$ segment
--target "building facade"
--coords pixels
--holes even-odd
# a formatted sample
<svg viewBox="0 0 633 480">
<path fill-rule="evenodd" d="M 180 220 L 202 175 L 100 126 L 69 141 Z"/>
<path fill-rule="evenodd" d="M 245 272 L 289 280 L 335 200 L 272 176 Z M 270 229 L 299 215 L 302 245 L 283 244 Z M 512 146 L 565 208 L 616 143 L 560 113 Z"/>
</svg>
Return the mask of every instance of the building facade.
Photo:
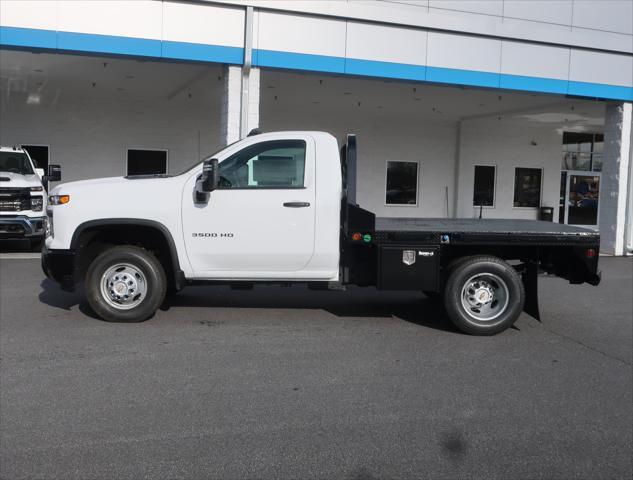
<svg viewBox="0 0 633 480">
<path fill-rule="evenodd" d="M 178 173 L 207 154 L 255 129 L 327 130 L 339 138 L 355 132 L 359 141 L 358 202 L 382 216 L 545 218 L 600 229 L 605 253 L 624 254 L 632 245 L 633 196 L 631 134 L 633 91 L 633 1 L 582 0 L 246 1 L 22 1 L 2 0 L 0 7 L 0 143 L 27 145 L 41 163 L 61 163 L 65 180 L 149 172 Z"/>
</svg>

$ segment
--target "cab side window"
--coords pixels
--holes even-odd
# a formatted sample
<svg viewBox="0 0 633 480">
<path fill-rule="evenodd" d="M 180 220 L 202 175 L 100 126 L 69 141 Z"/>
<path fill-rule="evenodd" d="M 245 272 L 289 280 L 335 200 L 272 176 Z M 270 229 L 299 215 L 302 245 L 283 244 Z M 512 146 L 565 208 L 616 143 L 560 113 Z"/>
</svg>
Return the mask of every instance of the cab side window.
<svg viewBox="0 0 633 480">
<path fill-rule="evenodd" d="M 219 166 L 219 189 L 281 189 L 304 188 L 304 180 L 306 144 L 303 140 L 274 140 L 260 143 L 247 147 L 221 162 Z"/>
</svg>

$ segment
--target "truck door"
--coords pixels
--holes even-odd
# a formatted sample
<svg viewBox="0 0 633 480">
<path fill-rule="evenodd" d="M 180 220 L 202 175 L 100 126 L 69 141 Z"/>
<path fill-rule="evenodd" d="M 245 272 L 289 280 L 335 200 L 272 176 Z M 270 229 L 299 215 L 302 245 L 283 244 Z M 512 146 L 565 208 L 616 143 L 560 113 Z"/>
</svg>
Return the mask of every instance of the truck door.
<svg viewBox="0 0 633 480">
<path fill-rule="evenodd" d="M 182 205 L 183 231 L 188 256 L 196 278 L 274 278 L 293 277 L 308 264 L 314 252 L 315 232 L 315 146 L 312 138 L 299 135 L 277 140 L 267 140 L 251 144 L 219 161 L 219 188 L 209 194 L 208 202 L 196 203 L 195 188 L 198 175 L 192 175 L 185 186 Z"/>
</svg>

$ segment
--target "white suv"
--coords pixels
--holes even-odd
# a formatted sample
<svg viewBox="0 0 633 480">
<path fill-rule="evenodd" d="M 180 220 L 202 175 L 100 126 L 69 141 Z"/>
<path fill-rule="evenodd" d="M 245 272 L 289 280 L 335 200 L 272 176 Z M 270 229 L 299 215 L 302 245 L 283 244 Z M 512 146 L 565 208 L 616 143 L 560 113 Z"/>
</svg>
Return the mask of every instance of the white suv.
<svg viewBox="0 0 633 480">
<path fill-rule="evenodd" d="M 45 188 L 46 180 L 59 180 L 59 174 L 51 176 L 46 175 L 43 169 L 36 168 L 27 152 L 21 148 L 0 146 L 0 239 L 29 239 L 32 244 L 40 242 L 44 239 L 47 225 L 46 214 L 47 198 Z M 49 167 L 49 173 L 60 171 L 56 165 Z"/>
</svg>

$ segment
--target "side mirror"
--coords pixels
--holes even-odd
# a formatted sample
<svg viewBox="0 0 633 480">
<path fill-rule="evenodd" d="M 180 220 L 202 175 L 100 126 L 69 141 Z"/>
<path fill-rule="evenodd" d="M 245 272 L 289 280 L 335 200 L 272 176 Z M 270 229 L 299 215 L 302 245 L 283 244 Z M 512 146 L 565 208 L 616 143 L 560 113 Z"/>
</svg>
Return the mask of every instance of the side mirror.
<svg viewBox="0 0 633 480">
<path fill-rule="evenodd" d="M 52 164 L 48 166 L 48 171 L 45 180 L 51 182 L 57 182 L 61 180 L 61 166 Z"/>
<path fill-rule="evenodd" d="M 39 179 L 43 179 L 43 178 L 45 174 L 45 170 L 41 168 L 35 168 L 35 170 L 36 174 L 41 178 Z"/>
<path fill-rule="evenodd" d="M 203 162 L 203 170 L 201 178 L 201 184 L 203 192 L 208 193 L 214 191 L 218 186 L 218 181 L 219 177 L 218 172 L 218 159 L 212 158 L 213 159 L 208 159 Z"/>
</svg>

